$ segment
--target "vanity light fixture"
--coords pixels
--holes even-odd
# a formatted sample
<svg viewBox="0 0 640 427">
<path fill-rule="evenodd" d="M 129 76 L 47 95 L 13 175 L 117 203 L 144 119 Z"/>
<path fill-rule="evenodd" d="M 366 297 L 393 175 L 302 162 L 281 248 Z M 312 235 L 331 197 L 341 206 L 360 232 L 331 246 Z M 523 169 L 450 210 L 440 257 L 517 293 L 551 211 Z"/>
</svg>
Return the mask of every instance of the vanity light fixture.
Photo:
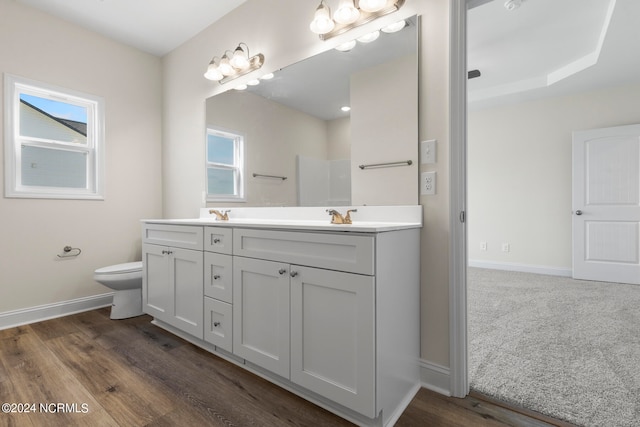
<svg viewBox="0 0 640 427">
<path fill-rule="evenodd" d="M 405 28 L 407 24 L 405 20 L 400 20 L 400 21 L 388 25 L 382 28 L 381 29 L 382 32 L 387 33 L 394 33 L 399 31 Z"/>
<path fill-rule="evenodd" d="M 512 11 L 519 8 L 526 0 L 506 0 L 504 4 L 505 9 L 509 10 L 507 11 Z"/>
<path fill-rule="evenodd" d="M 360 14 L 360 10 L 355 7 L 354 0 L 340 0 L 338 7 L 335 12 L 333 17 L 335 21 L 339 24 L 352 24 L 359 18 Z"/>
<path fill-rule="evenodd" d="M 325 40 L 334 37 L 359 26 L 370 22 L 378 18 L 399 10 L 404 4 L 406 0 L 359 0 L 357 8 L 355 0 L 339 0 L 338 7 L 332 17 L 330 9 L 325 0 L 321 0 L 319 5 L 316 9 L 314 17 L 310 25 L 310 31 L 318 34 L 321 40 Z"/>
<path fill-rule="evenodd" d="M 210 62 L 206 71 L 204 77 L 210 80 L 219 81 L 220 85 L 258 69 L 264 64 L 264 57 L 261 53 L 251 57 L 249 54 L 249 47 L 244 43 L 240 43 L 234 52 L 226 51 L 221 58 L 214 56 Z"/>
<path fill-rule="evenodd" d="M 369 43 L 374 41 L 378 39 L 380 35 L 380 31 L 376 31 L 369 33 L 362 36 L 356 40 L 362 43 Z"/>
<path fill-rule="evenodd" d="M 352 49 L 356 46 L 356 40 L 352 40 L 347 42 L 346 42 L 339 45 L 335 47 L 335 49 L 342 52 L 346 52 L 351 50 Z"/>
<path fill-rule="evenodd" d="M 400 20 L 400 21 L 390 24 L 382 28 L 378 31 L 375 31 L 364 35 L 358 38 L 341 44 L 335 47 L 334 49 L 343 52 L 347 52 L 353 49 L 357 45 L 356 41 L 363 43 L 369 43 L 377 40 L 380 35 L 380 31 L 387 33 L 393 33 L 398 32 L 405 28 L 409 24 L 404 20 Z"/>
</svg>

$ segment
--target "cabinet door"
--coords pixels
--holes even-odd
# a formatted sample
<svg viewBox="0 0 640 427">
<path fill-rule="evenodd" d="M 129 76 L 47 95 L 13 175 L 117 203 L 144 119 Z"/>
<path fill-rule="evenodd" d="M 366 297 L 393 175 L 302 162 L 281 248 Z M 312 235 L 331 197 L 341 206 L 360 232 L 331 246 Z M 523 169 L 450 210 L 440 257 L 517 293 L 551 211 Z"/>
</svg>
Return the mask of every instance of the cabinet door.
<svg viewBox="0 0 640 427">
<path fill-rule="evenodd" d="M 204 302 L 204 340 L 213 344 L 220 348 L 230 352 L 232 351 L 232 305 L 209 297 L 205 297 Z"/>
<path fill-rule="evenodd" d="M 205 252 L 204 255 L 205 266 L 204 277 L 204 295 L 232 304 L 232 256 L 217 253 Z"/>
<path fill-rule="evenodd" d="M 291 381 L 372 419 L 376 416 L 375 397 L 375 360 L 374 277 L 293 265 L 291 269 Z"/>
<path fill-rule="evenodd" d="M 143 308 L 144 312 L 161 320 L 166 321 L 170 320 L 172 315 L 171 311 L 172 287 L 169 275 L 167 254 L 169 249 L 163 246 L 147 244 L 143 244 L 142 248 L 143 264 L 143 289 L 142 287 Z"/>
<path fill-rule="evenodd" d="M 287 264 L 240 257 L 234 257 L 233 266 L 233 352 L 246 360 L 288 379 L 289 377 L 290 348 L 289 323 L 290 319 L 289 310 L 289 269 Z"/>
<path fill-rule="evenodd" d="M 173 283 L 173 288 L 172 325 L 198 338 L 203 340 L 203 303 L 204 299 L 203 288 L 203 252 L 169 247 L 169 276 Z"/>
</svg>

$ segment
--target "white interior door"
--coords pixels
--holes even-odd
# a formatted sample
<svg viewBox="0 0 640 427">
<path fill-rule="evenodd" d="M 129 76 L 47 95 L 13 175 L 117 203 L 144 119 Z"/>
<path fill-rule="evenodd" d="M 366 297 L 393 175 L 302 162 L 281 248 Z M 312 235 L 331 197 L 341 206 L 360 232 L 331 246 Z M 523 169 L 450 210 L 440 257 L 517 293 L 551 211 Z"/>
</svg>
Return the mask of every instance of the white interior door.
<svg viewBox="0 0 640 427">
<path fill-rule="evenodd" d="M 573 216 L 573 277 L 579 279 L 626 283 L 640 284 L 640 125 L 632 125 L 617 127 L 573 132 L 573 198 L 572 202 Z"/>
</svg>

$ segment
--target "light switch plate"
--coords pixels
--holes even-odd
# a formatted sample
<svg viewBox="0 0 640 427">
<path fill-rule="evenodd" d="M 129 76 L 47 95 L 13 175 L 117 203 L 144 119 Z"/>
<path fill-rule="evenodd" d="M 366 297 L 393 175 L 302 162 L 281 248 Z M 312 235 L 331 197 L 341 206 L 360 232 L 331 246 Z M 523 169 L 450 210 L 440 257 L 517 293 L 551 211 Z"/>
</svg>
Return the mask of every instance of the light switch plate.
<svg viewBox="0 0 640 427">
<path fill-rule="evenodd" d="M 422 141 L 420 146 L 421 150 L 420 156 L 422 164 L 436 164 L 436 158 L 437 142 L 434 138 L 434 140 L 430 140 Z"/>
</svg>

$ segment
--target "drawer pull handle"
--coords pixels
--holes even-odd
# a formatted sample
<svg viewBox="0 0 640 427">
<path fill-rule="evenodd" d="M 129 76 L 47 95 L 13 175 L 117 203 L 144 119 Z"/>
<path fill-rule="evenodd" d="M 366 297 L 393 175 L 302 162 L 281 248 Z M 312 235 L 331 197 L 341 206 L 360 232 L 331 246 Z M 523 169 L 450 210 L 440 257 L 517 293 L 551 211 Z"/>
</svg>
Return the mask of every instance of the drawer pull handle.
<svg viewBox="0 0 640 427">
<path fill-rule="evenodd" d="M 291 271 L 290 274 L 291 277 L 296 277 L 298 274 L 298 272 L 296 271 Z"/>
<path fill-rule="evenodd" d="M 221 241 L 221 239 L 219 238 L 214 238 L 213 243 L 216 244 L 220 243 Z"/>
<path fill-rule="evenodd" d="M 214 322 L 214 327 L 219 327 L 220 326 L 220 322 Z"/>
<path fill-rule="evenodd" d="M 218 280 L 222 277 L 219 275 L 214 275 L 213 278 L 214 280 Z"/>
<path fill-rule="evenodd" d="M 284 275 L 286 273 L 286 269 L 282 268 L 277 272 L 281 275 Z"/>
</svg>

